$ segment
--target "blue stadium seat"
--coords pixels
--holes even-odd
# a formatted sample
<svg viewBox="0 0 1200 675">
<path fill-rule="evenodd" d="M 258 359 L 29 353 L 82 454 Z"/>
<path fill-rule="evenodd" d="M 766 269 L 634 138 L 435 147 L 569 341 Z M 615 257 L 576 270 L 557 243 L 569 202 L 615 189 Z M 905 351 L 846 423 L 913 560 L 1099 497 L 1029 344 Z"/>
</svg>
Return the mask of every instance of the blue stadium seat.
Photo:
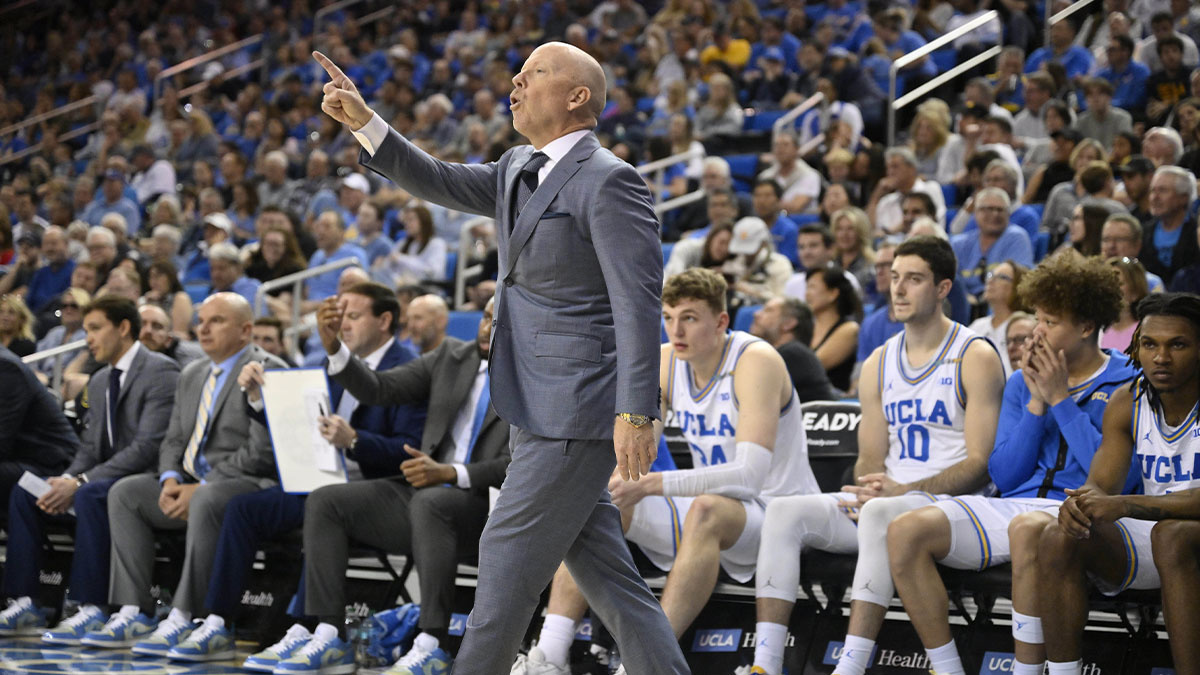
<svg viewBox="0 0 1200 675">
<path fill-rule="evenodd" d="M 749 115 L 744 118 L 743 131 L 771 131 L 776 121 L 783 117 L 786 111 L 762 111 L 753 115 Z"/>
<path fill-rule="evenodd" d="M 449 313 L 447 336 L 469 341 L 475 340 L 479 329 L 479 323 L 483 315 L 482 311 L 453 311 Z"/>
<path fill-rule="evenodd" d="M 957 54 L 955 49 L 951 48 L 947 48 L 934 51 L 929 55 L 936 67 L 939 74 L 947 71 L 957 65 Z"/>
<path fill-rule="evenodd" d="M 763 306 L 759 305 L 742 306 L 738 311 L 732 327 L 735 330 L 748 332 L 753 321 L 753 315 Z"/>
<path fill-rule="evenodd" d="M 638 99 L 636 105 L 638 111 L 648 114 L 653 113 L 654 109 L 655 97 L 648 96 L 646 97 L 642 97 Z"/>
<path fill-rule="evenodd" d="M 725 156 L 725 160 L 729 163 L 731 174 L 734 178 L 741 178 L 751 182 L 756 175 L 758 160 L 758 155 L 754 154 L 739 154 Z"/>
<path fill-rule="evenodd" d="M 185 291 L 194 305 L 199 305 L 208 295 L 210 284 L 203 282 L 185 284 Z"/>
<path fill-rule="evenodd" d="M 675 244 L 673 243 L 662 243 L 662 252 L 663 262 L 664 266 L 665 266 L 671 255 Z"/>
<path fill-rule="evenodd" d="M 457 269 L 458 251 L 451 251 L 447 253 L 446 262 L 446 280 L 454 280 Z"/>
<path fill-rule="evenodd" d="M 950 224 L 956 216 L 959 210 L 957 207 L 950 207 L 948 206 L 945 213 L 945 224 L 948 228 Z"/>
<path fill-rule="evenodd" d="M 958 205 L 959 203 L 957 199 L 957 187 L 953 184 L 941 184 L 942 191 L 945 205 L 948 207 L 954 205 Z"/>
<path fill-rule="evenodd" d="M 817 223 L 820 221 L 820 214 L 788 214 L 788 219 L 792 220 L 798 227 L 802 227 L 808 224 Z"/>
<path fill-rule="evenodd" d="M 1050 237 L 1049 233 L 1043 232 L 1039 232 L 1034 242 L 1034 260 L 1035 264 L 1041 261 L 1047 254 L 1049 250 L 1050 241 Z"/>
</svg>

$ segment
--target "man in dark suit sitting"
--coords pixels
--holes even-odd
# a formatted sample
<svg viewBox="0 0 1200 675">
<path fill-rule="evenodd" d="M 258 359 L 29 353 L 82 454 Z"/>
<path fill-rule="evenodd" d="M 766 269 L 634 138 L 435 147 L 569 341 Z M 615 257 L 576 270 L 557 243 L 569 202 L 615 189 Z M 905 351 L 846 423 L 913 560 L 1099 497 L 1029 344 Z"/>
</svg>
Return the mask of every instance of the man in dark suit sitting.
<svg viewBox="0 0 1200 675">
<path fill-rule="evenodd" d="M 110 604 L 120 608 L 101 629 L 87 633 L 80 643 L 101 648 L 131 647 L 153 636 L 186 634 L 191 628 L 190 613 L 198 609 L 207 585 L 224 507 L 232 497 L 275 484 L 277 473 L 267 431 L 263 425 L 250 419 L 235 378 L 249 360 L 265 362 L 272 368 L 283 364 L 251 344 L 252 311 L 248 303 L 236 293 L 218 293 L 207 298 L 198 310 L 197 336 L 207 358 L 190 363 L 183 371 L 174 393 L 175 404 L 158 454 L 157 471 L 123 478 L 112 489 L 107 511 L 113 532 Z M 153 618 L 155 601 L 151 594 L 156 530 L 185 530 L 186 539 L 181 580 L 174 593 L 171 614 L 161 625 Z M 207 625 L 199 631 L 210 637 L 211 653 L 233 655 L 233 641 L 217 627 Z"/>
<path fill-rule="evenodd" d="M 491 335 L 493 304 L 490 300 L 484 311 L 475 343 L 448 338 L 436 349 L 403 366 L 378 373 L 336 340 L 326 346 L 329 353 L 329 373 L 349 390 L 364 390 L 362 382 L 374 382 L 368 389 L 376 393 L 362 403 L 374 405 L 407 402 L 428 402 L 429 413 L 419 448 L 405 447 L 411 457 L 400 466 L 405 478 L 371 480 L 321 488 L 309 495 L 305 509 L 304 534 L 306 556 L 305 613 L 321 619 L 314 640 L 333 632 L 332 643 L 337 644 L 345 609 L 345 572 L 350 541 L 413 557 L 420 584 L 421 609 L 418 634 L 413 647 L 393 672 L 412 665 L 413 672 L 438 672 L 435 666 L 429 671 L 419 669 L 432 663 L 448 666 L 450 657 L 440 645 L 447 637 L 457 560 L 472 555 L 488 514 L 488 488 L 501 485 L 509 462 L 509 425 L 502 421 L 490 404 L 487 364 Z"/>
<path fill-rule="evenodd" d="M 84 399 L 90 407 L 80 449 L 63 476 L 50 478 L 51 491 L 36 500 L 23 490 L 14 491 L 9 502 L 8 542 L 4 592 L 30 611 L 38 610 L 31 599 L 38 587 L 45 530 L 48 524 L 75 525 L 74 553 L 68 597 L 81 604 L 80 611 L 43 636 L 44 641 L 55 644 L 77 644 L 86 632 L 103 626 L 104 616 L 99 606 L 106 602 L 109 576 L 109 525 L 107 507 L 109 490 L 119 478 L 153 469 L 170 414 L 180 367 L 175 361 L 145 348 L 136 341 L 141 324 L 135 304 L 127 299 L 110 296 L 94 300 L 83 312 L 88 347 L 94 359 L 105 365 L 89 379 Z M 24 628 L 36 635 L 45 624 L 40 611 Z"/>
<path fill-rule="evenodd" d="M 303 526 L 306 495 L 285 493 L 279 485 L 233 498 L 226 509 L 205 602 L 206 609 L 223 620 L 233 618 L 260 543 Z M 337 448 L 342 448 L 351 480 L 381 478 L 399 474 L 401 462 L 408 458 L 404 445 L 418 442 L 427 412 L 423 403 L 385 406 L 361 405 L 333 380 L 328 381 L 334 413 L 322 424 L 322 435 Z M 376 370 L 386 370 L 403 365 L 416 357 L 413 352 L 394 338 L 401 307 L 394 293 L 382 284 L 368 282 L 354 285 L 341 294 L 348 304 L 348 319 L 343 325 L 343 337 L 351 351 Z M 297 625 L 289 633 L 289 638 L 277 647 L 249 657 L 246 667 L 269 672 L 278 661 L 291 655 L 310 635 L 306 627 Z M 252 362 L 246 365 L 238 378 L 256 415 L 261 413 L 262 365 Z"/>
</svg>

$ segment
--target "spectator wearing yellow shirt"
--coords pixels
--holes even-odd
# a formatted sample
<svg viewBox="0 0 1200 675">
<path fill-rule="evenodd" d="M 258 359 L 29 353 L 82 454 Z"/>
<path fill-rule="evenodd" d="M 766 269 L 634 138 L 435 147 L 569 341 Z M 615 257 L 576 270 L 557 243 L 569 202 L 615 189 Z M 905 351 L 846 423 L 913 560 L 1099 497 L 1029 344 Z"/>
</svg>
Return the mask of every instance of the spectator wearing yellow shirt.
<svg viewBox="0 0 1200 675">
<path fill-rule="evenodd" d="M 740 71 L 745 68 L 749 60 L 751 51 L 751 43 L 744 39 L 733 37 L 725 23 L 719 22 L 714 26 L 712 44 L 710 44 L 701 51 L 700 58 L 701 65 L 706 65 L 714 61 L 722 61 L 736 72 Z"/>
</svg>

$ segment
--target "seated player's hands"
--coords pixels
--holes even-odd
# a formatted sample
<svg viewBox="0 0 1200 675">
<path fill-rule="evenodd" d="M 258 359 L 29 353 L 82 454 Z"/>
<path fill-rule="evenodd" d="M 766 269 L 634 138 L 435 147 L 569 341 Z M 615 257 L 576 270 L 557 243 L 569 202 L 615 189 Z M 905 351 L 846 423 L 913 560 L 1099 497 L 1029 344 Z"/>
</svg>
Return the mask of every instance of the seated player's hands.
<svg viewBox="0 0 1200 675">
<path fill-rule="evenodd" d="M 650 481 L 646 480 L 640 481 L 632 481 L 623 479 L 620 475 L 615 472 L 610 478 L 608 486 L 613 504 L 623 511 L 631 509 L 644 498 L 650 495 L 649 486 Z M 651 474 L 647 474 L 648 479 Z"/>
<path fill-rule="evenodd" d="M 447 483 L 454 484 L 457 480 L 457 472 L 452 465 L 439 463 L 416 448 L 405 444 L 404 449 L 412 458 L 403 462 L 400 467 L 406 480 L 415 488 L 419 488 Z"/>
<path fill-rule="evenodd" d="M 36 505 L 45 512 L 51 515 L 59 515 L 67 511 L 71 507 L 74 495 L 79 486 L 74 479 L 62 477 L 52 477 L 47 479 L 51 489 L 36 501 Z"/>
<path fill-rule="evenodd" d="M 650 468 L 657 456 L 657 445 L 654 434 L 654 424 L 646 424 L 640 427 L 636 427 L 622 419 L 616 418 L 614 424 L 614 447 L 617 463 L 617 470 L 623 479 L 636 481 L 650 472 Z"/>
<path fill-rule="evenodd" d="M 324 85 L 321 109 L 334 119 L 355 131 L 359 130 L 371 120 L 374 114 L 367 105 L 354 84 L 330 59 L 320 52 L 314 51 L 312 54 L 314 58 L 324 69 L 330 77 L 330 81 Z"/>
<path fill-rule="evenodd" d="M 900 495 L 908 492 L 910 488 L 905 484 L 899 483 L 883 472 L 864 474 L 856 480 L 860 487 L 868 487 L 874 490 L 876 494 L 872 495 L 874 497 L 887 497 Z"/>
<path fill-rule="evenodd" d="M 1079 510 L 1089 521 L 1092 527 L 1102 523 L 1113 522 L 1128 515 L 1125 506 L 1125 502 L 1118 496 L 1108 495 L 1092 490 L 1067 490 L 1068 494 L 1074 494 L 1075 503 Z"/>
<path fill-rule="evenodd" d="M 352 428 L 347 420 L 338 415 L 330 415 L 318 418 L 320 432 L 323 438 L 336 448 L 350 448 L 357 437 L 357 432 Z"/>
<path fill-rule="evenodd" d="M 247 397 L 250 401 L 257 401 L 261 399 L 261 388 L 264 383 L 263 367 L 260 362 L 250 361 L 243 368 L 238 377 L 237 381 L 240 388 L 246 393 Z"/>
<path fill-rule="evenodd" d="M 324 300 L 317 309 L 317 325 L 319 337 L 328 354 L 333 355 L 337 353 L 341 345 L 339 338 L 341 327 L 345 312 L 345 305 L 339 301 L 335 295 Z"/>
<path fill-rule="evenodd" d="M 1066 489 L 1068 497 L 1059 508 L 1058 522 L 1061 528 L 1068 534 L 1078 539 L 1084 539 L 1089 538 L 1093 520 L 1085 512 L 1080 500 L 1085 501 L 1093 492 L 1091 488 Z"/>
</svg>

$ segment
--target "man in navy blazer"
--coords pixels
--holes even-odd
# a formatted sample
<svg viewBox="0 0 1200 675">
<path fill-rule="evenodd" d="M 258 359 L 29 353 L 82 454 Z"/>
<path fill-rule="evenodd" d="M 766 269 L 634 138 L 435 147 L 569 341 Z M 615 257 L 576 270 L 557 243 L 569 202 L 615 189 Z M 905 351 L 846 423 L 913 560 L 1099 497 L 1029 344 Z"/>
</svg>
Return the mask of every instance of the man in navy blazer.
<svg viewBox="0 0 1200 675">
<path fill-rule="evenodd" d="M 481 538 L 479 583 L 454 671 L 474 675 L 507 672 L 541 593 L 564 559 L 589 602 L 615 636 L 628 669 L 636 674 L 688 672 L 669 624 L 635 567 L 622 538 L 619 513 L 608 497 L 607 482 L 615 467 L 626 480 L 647 473 L 656 453 L 653 419 L 660 415 L 658 388 L 662 271 L 659 232 L 648 189 L 634 168 L 601 147 L 593 131 L 604 108 L 606 83 L 601 65 L 583 51 L 563 43 L 548 43 L 534 50 L 516 77 L 510 97 L 514 128 L 533 143 L 508 150 L 498 162 L 479 165 L 452 164 L 432 158 L 391 129 L 364 102 L 352 81 L 324 55 L 313 53 L 332 79 L 324 87 L 322 110 L 347 126 L 364 147 L 359 160 L 415 196 L 456 210 L 493 217 L 497 223 L 499 271 L 489 366 L 491 399 L 499 416 L 511 424 L 512 460 L 501 493 Z M 335 350 L 342 311 L 334 301 L 321 306 L 317 324 L 327 350 Z"/>
</svg>

